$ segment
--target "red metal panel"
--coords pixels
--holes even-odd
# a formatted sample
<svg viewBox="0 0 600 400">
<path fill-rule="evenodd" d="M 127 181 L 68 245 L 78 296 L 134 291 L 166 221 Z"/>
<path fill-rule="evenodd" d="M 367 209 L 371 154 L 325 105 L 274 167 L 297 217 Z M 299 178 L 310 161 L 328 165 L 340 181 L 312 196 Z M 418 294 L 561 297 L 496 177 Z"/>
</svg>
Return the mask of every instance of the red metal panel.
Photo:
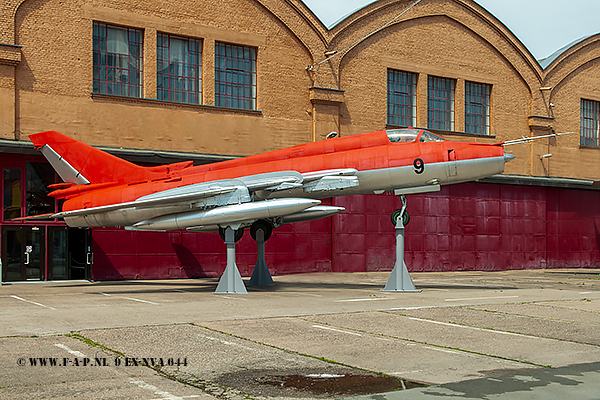
<svg viewBox="0 0 600 400">
<path fill-rule="evenodd" d="M 600 267 L 600 192 L 595 191 L 471 183 L 449 186 L 437 193 L 408 196 L 408 210 L 412 218 L 405 235 L 406 263 L 410 271 L 479 270 L 498 270 L 549 267 Z M 391 194 L 340 197 L 323 203 L 346 207 L 347 211 L 332 218 L 283 226 L 277 229 L 266 245 L 267 264 L 273 274 L 281 274 L 335 270 L 341 272 L 391 270 L 395 261 L 395 231 L 389 219 L 390 212 L 402 206 L 400 199 Z M 95 264 L 93 270 L 94 280 L 118 279 L 220 276 L 226 264 L 225 245 L 217 234 L 180 232 L 163 233 L 133 232 L 118 229 L 94 229 Z M 237 246 L 238 266 L 242 275 L 250 275 L 256 261 L 256 245 L 247 232 Z"/>
</svg>

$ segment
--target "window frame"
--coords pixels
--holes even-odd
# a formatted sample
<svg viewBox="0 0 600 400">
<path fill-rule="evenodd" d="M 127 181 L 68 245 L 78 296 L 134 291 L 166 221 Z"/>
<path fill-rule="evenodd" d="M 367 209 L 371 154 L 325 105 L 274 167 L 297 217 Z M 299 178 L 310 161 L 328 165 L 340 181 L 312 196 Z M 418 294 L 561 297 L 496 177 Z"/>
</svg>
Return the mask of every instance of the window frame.
<svg viewBox="0 0 600 400">
<path fill-rule="evenodd" d="M 416 126 L 417 114 L 417 88 L 418 74 L 416 73 L 388 68 L 387 71 L 387 125 L 396 126 Z M 403 98 L 407 101 L 402 102 Z"/>
<path fill-rule="evenodd" d="M 93 93 L 98 94 L 137 98 L 143 98 L 143 43 L 144 31 L 140 29 L 94 21 L 93 26 Z M 108 41 L 109 29 L 125 30 L 127 39 L 127 54 L 108 50 Z M 127 81 L 117 80 L 117 73 L 121 78 L 127 75 Z M 133 76 L 135 81 L 130 82 Z M 109 64 L 111 57 L 113 62 Z M 126 64 L 122 63 L 125 59 Z M 101 34 L 104 29 L 104 35 Z M 112 71 L 112 80 L 110 75 Z"/>
<path fill-rule="evenodd" d="M 455 131 L 455 106 L 456 84 L 456 79 L 440 77 L 432 75 L 428 75 L 427 90 L 427 121 L 428 129 L 440 131 Z M 447 107 L 439 107 L 443 102 L 447 103 Z M 444 94 L 448 94 L 448 96 L 441 96 Z M 443 86 L 438 84 L 443 83 Z"/>
<path fill-rule="evenodd" d="M 491 123 L 490 125 L 491 105 L 491 99 L 492 85 L 484 83 L 480 83 L 471 81 L 465 81 L 465 133 L 481 135 L 490 135 Z M 469 112 L 472 111 L 481 111 L 483 108 L 483 112 Z"/>
<path fill-rule="evenodd" d="M 585 147 L 594 147 L 596 148 L 600 147 L 600 101 L 598 101 L 581 98 L 580 105 L 580 113 L 581 117 L 580 128 L 580 146 Z"/>
<path fill-rule="evenodd" d="M 157 32 L 157 100 L 188 104 L 200 105 L 204 102 L 202 96 L 203 92 L 202 67 L 203 43 L 201 39 L 185 37 L 163 32 Z M 171 43 L 172 39 L 182 40 L 186 41 L 188 52 L 188 57 L 194 56 L 196 62 L 176 62 L 177 66 L 175 74 L 170 71 L 165 72 L 163 67 L 165 62 L 171 67 L 174 63 L 171 59 L 171 52 L 172 48 Z M 195 70 L 195 76 L 185 75 L 186 71 L 192 71 Z M 172 87 L 174 81 L 181 84 L 182 88 Z M 165 78 L 168 86 L 160 86 L 165 82 Z M 165 47 L 163 39 L 167 41 L 167 45 Z M 166 50 L 167 58 L 163 58 Z M 189 88 L 195 85 L 197 88 Z M 196 101 L 190 101 L 191 98 Z M 193 49 L 193 45 L 197 48 Z"/>
<path fill-rule="evenodd" d="M 244 110 L 257 111 L 257 70 L 258 48 L 254 47 L 217 41 L 215 44 L 215 106 L 219 107 Z M 239 82 L 240 74 L 243 80 Z M 236 56 L 232 57 L 235 50 Z"/>
</svg>

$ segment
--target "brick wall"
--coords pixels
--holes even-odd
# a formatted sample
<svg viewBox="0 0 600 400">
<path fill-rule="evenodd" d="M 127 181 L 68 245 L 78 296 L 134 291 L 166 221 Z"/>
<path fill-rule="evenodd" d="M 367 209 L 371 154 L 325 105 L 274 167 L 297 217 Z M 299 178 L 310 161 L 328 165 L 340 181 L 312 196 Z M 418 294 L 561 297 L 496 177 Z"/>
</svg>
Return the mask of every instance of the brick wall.
<svg viewBox="0 0 600 400">
<path fill-rule="evenodd" d="M 322 138 L 333 129 L 344 135 L 382 129 L 386 123 L 386 69 L 391 68 L 418 73 L 417 125 L 427 126 L 427 76 L 434 75 L 456 80 L 455 131 L 444 134 L 454 140 L 495 141 L 554 131 L 579 131 L 579 98 L 600 99 L 598 66 L 599 37 L 593 37 L 574 47 L 544 71 L 520 41 L 487 11 L 470 0 L 438 0 L 421 3 L 391 25 L 353 46 L 350 50 L 324 63 L 325 51 L 341 50 L 360 39 L 413 3 L 408 0 L 381 0 L 370 4 L 328 31 L 300 0 L 188 0 L 175 3 L 156 0 L 143 2 L 109 1 L 12 0 L 0 7 L 0 42 L 24 46 L 17 51 L 0 46 L 0 60 L 13 60 L 16 70 L 0 70 L 1 103 L 14 103 L 9 114 L 16 114 L 2 127 L 1 136 L 23 139 L 30 133 L 53 128 L 94 145 L 237 155 L 247 155 Z M 144 100 L 92 96 L 92 21 L 144 29 Z M 200 39 L 203 44 L 203 106 L 187 106 L 156 101 L 156 36 L 157 31 Z M 258 48 L 258 112 L 248 113 L 214 107 L 214 46 L 215 40 Z M 579 148 L 577 134 L 570 137 L 511 149 L 519 158 L 507 165 L 507 173 L 592 179 L 600 174 L 600 151 Z M 464 134 L 464 83 L 468 81 L 492 84 L 491 139 Z M 336 90 L 333 101 L 314 95 L 316 86 Z M 550 149 L 554 158 L 539 160 Z M 312 72 L 306 69 L 307 64 L 315 66 Z M 551 92 L 539 90 L 551 86 Z"/>
</svg>

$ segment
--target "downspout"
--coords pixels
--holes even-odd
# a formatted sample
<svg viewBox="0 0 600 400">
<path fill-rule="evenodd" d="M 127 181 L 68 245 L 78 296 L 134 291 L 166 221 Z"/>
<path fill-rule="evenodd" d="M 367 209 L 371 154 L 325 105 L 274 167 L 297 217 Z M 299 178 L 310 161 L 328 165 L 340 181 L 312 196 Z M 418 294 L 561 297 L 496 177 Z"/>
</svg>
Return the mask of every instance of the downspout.
<svg viewBox="0 0 600 400">
<path fill-rule="evenodd" d="M 14 114 L 15 112 L 14 119 L 14 139 L 18 141 L 21 136 L 20 121 L 20 91 L 18 87 L 17 80 L 17 75 L 18 77 L 17 71 L 18 65 L 14 65 Z"/>
<path fill-rule="evenodd" d="M 14 134 L 15 140 L 19 141 L 21 137 L 20 120 L 20 91 L 18 85 L 18 62 L 14 67 L 14 110 L 15 114 L 14 119 Z M 18 7 L 15 11 L 13 24 L 14 34 L 14 44 L 21 49 L 23 48 L 19 44 L 19 40 L 17 24 L 17 15 Z"/>
</svg>

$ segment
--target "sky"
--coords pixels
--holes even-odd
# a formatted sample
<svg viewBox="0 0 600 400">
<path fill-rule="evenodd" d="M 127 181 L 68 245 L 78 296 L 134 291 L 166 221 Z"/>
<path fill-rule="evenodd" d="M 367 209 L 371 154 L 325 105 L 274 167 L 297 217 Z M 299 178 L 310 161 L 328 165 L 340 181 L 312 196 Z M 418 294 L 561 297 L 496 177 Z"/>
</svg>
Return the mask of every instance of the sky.
<svg viewBox="0 0 600 400">
<path fill-rule="evenodd" d="M 536 59 L 543 59 L 570 43 L 585 36 L 600 33 L 600 0 L 474 0 L 485 8 L 511 30 L 520 41 L 526 46 Z M 372 2 L 372 0 L 303 0 L 306 5 L 317 15 L 326 26 L 330 27 L 340 19 Z"/>
</svg>

